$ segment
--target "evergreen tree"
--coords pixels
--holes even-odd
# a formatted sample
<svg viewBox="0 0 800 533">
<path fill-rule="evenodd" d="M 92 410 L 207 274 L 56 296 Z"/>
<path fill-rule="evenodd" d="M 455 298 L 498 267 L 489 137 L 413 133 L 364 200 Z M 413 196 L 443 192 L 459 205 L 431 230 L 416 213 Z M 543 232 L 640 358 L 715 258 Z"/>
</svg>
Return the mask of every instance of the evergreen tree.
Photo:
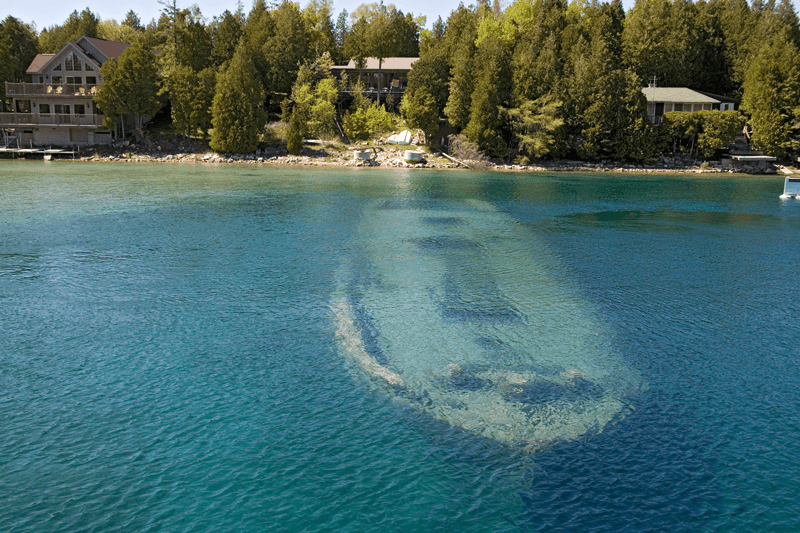
<svg viewBox="0 0 800 533">
<path fill-rule="evenodd" d="M 210 145 L 212 149 L 218 152 L 248 153 L 254 151 L 258 144 L 266 119 L 263 107 L 265 96 L 255 67 L 246 48 L 242 43 L 237 49 L 233 57 L 224 70 L 218 75 L 212 108 L 212 122 L 213 126 Z"/>
<path fill-rule="evenodd" d="M 475 50 L 474 40 L 470 34 L 465 33 L 455 53 L 461 58 L 453 65 L 449 88 L 448 99 L 444 111 L 450 125 L 455 128 L 462 129 L 466 127 L 469 121 L 472 104 L 472 98 L 475 75 L 474 62 Z"/>
<path fill-rule="evenodd" d="M 788 149 L 796 148 L 796 143 L 791 139 L 792 125 L 797 116 L 800 99 L 800 51 L 786 33 L 773 35 L 763 43 L 747 70 L 743 87 L 742 109 L 751 116 L 749 121 L 753 128 L 752 141 L 757 148 L 772 156 L 783 156 Z"/>
<path fill-rule="evenodd" d="M 230 60 L 233 56 L 243 33 L 241 24 L 239 19 L 227 10 L 219 18 L 214 21 L 211 28 L 211 34 L 213 45 L 212 59 L 215 66 L 219 66 Z"/>
<path fill-rule="evenodd" d="M 174 128 L 185 136 L 194 135 L 200 130 L 204 133 L 211 126 L 211 108 L 213 101 L 216 73 L 211 67 L 197 73 L 189 66 L 179 66 L 173 71 L 169 81 L 172 119 Z"/>
<path fill-rule="evenodd" d="M 478 144 L 481 150 L 488 155 L 496 157 L 505 155 L 508 150 L 503 130 L 504 125 L 500 116 L 500 106 L 508 107 L 510 96 L 510 60 L 508 47 L 502 40 L 489 34 L 481 43 L 477 55 L 476 64 L 481 65 L 472 95 L 469 122 L 463 132 L 469 140 Z"/>
<path fill-rule="evenodd" d="M 142 128 L 145 117 L 151 117 L 162 107 L 158 97 L 160 86 L 157 61 L 145 39 L 138 39 L 117 58 L 112 59 L 103 64 L 100 70 L 105 82 L 100 86 L 94 99 L 97 105 L 105 113 L 104 126 L 113 130 L 117 116 L 133 115 L 134 119 L 133 125 L 138 135 L 142 135 Z"/>
<path fill-rule="evenodd" d="M 26 72 L 27 68 L 37 54 L 37 38 L 32 28 L 28 25 L 9 15 L 0 24 L 0 55 L 3 59 L 0 63 L 0 89 L 5 97 L 5 82 L 21 82 L 27 80 Z M 0 105 L 1 110 L 5 105 Z"/>
<path fill-rule="evenodd" d="M 432 139 L 439 128 L 439 108 L 435 99 L 424 85 L 412 91 L 407 91 L 401 103 L 401 111 L 407 122 L 410 127 L 421 129 L 425 134 L 427 139 Z"/>
<path fill-rule="evenodd" d="M 273 93 L 290 94 L 300 66 L 310 60 L 313 55 L 309 45 L 309 29 L 297 5 L 290 1 L 285 0 L 272 14 L 275 33 L 268 38 L 261 51 L 268 66 L 266 87 Z"/>
<path fill-rule="evenodd" d="M 39 36 L 39 50 L 43 53 L 57 53 L 65 44 L 76 40 L 84 35 L 91 37 L 97 37 L 99 18 L 87 8 L 80 13 L 76 10 L 72 12 L 63 25 L 56 25 L 42 30 Z"/>
</svg>

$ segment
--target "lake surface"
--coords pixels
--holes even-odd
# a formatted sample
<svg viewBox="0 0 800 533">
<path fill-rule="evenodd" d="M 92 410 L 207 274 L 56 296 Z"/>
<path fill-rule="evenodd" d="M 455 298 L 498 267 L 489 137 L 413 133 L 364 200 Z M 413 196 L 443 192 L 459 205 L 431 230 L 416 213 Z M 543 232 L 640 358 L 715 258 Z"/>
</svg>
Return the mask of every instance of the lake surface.
<svg viewBox="0 0 800 533">
<path fill-rule="evenodd" d="M 782 177 L 687 177 L 493 173 L 15 162 L 0 163 L 0 531 L 300 531 L 787 532 L 800 530 L 800 347 L 794 330 L 800 316 L 800 200 L 781 201 Z"/>
</svg>

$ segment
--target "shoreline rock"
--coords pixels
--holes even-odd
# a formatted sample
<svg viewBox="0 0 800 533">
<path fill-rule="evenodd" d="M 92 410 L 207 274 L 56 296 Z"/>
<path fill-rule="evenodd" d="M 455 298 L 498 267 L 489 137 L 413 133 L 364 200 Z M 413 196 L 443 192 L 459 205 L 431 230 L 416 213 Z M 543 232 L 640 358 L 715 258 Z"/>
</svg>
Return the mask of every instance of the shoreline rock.
<svg viewBox="0 0 800 533">
<path fill-rule="evenodd" d="M 371 160 L 355 159 L 351 155 L 359 146 L 349 146 L 346 151 L 335 153 L 288 154 L 282 147 L 260 150 L 254 154 L 222 154 L 211 152 L 167 152 L 159 149 L 149 150 L 128 146 L 116 147 L 106 153 L 99 151 L 73 159 L 53 159 L 57 161 L 105 162 L 122 163 L 220 164 L 273 166 L 406 168 L 413 169 L 460 170 L 537 173 L 546 172 L 570 172 L 656 174 L 703 174 L 726 173 L 769 175 L 778 173 L 776 167 L 759 168 L 747 165 L 735 168 L 716 162 L 708 162 L 698 165 L 694 161 L 666 158 L 654 164 L 635 164 L 615 162 L 604 162 L 594 163 L 579 161 L 560 160 L 523 165 L 480 161 L 465 161 L 470 167 L 466 168 L 437 152 L 429 153 L 418 147 L 410 145 L 397 148 L 378 146 Z M 420 164 L 407 163 L 402 155 L 405 149 L 411 147 L 422 150 L 425 158 Z M 800 173 L 798 169 L 792 169 L 792 173 Z"/>
</svg>

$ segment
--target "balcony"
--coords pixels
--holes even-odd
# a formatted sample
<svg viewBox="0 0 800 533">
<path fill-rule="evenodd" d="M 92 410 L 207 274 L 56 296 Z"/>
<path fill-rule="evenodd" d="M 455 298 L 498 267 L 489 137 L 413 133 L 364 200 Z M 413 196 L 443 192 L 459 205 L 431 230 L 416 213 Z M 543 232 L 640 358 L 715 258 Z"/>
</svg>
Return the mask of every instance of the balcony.
<svg viewBox="0 0 800 533">
<path fill-rule="evenodd" d="M 6 97 L 54 96 L 65 96 L 73 97 L 77 96 L 90 98 L 96 94 L 97 86 L 84 84 L 54 84 L 36 83 L 6 82 L 5 87 Z"/>
<path fill-rule="evenodd" d="M 41 125 L 50 126 L 86 126 L 97 127 L 102 125 L 103 118 L 99 115 L 80 115 L 48 114 L 40 115 L 37 113 L 0 113 L 0 126 L 4 127 L 13 126 L 37 126 Z"/>
</svg>

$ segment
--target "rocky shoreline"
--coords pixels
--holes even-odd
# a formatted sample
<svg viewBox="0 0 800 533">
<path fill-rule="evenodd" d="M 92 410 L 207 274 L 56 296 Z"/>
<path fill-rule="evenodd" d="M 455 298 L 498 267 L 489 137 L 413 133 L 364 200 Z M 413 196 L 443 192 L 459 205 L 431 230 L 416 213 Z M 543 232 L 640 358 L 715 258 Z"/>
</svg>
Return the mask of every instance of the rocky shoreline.
<svg viewBox="0 0 800 533">
<path fill-rule="evenodd" d="M 252 154 L 221 154 L 193 149 L 181 149 L 163 150 L 159 147 L 146 148 L 125 143 L 117 145 L 89 149 L 73 159 L 61 159 L 67 161 L 131 163 L 216 164 L 275 166 L 358 167 L 445 169 L 466 169 L 491 171 L 542 172 L 597 172 L 620 173 L 723 173 L 774 174 L 778 172 L 775 166 L 759 167 L 745 165 L 737 167 L 724 166 L 718 161 L 701 162 L 681 157 L 662 157 L 656 163 L 636 164 L 613 162 L 601 162 L 595 163 L 560 160 L 524 165 L 487 161 L 457 161 L 438 152 L 430 152 L 423 146 L 408 145 L 402 146 L 389 145 L 377 146 L 356 145 L 332 149 L 323 145 L 306 146 L 298 155 L 289 154 L 283 147 L 270 147 L 258 150 Z M 404 153 L 408 148 L 422 153 L 423 159 L 418 165 L 404 161 Z M 370 150 L 373 154 L 371 160 L 357 159 L 352 154 L 357 150 Z M 783 173 L 791 174 L 800 172 L 793 168 L 779 167 Z"/>
</svg>

